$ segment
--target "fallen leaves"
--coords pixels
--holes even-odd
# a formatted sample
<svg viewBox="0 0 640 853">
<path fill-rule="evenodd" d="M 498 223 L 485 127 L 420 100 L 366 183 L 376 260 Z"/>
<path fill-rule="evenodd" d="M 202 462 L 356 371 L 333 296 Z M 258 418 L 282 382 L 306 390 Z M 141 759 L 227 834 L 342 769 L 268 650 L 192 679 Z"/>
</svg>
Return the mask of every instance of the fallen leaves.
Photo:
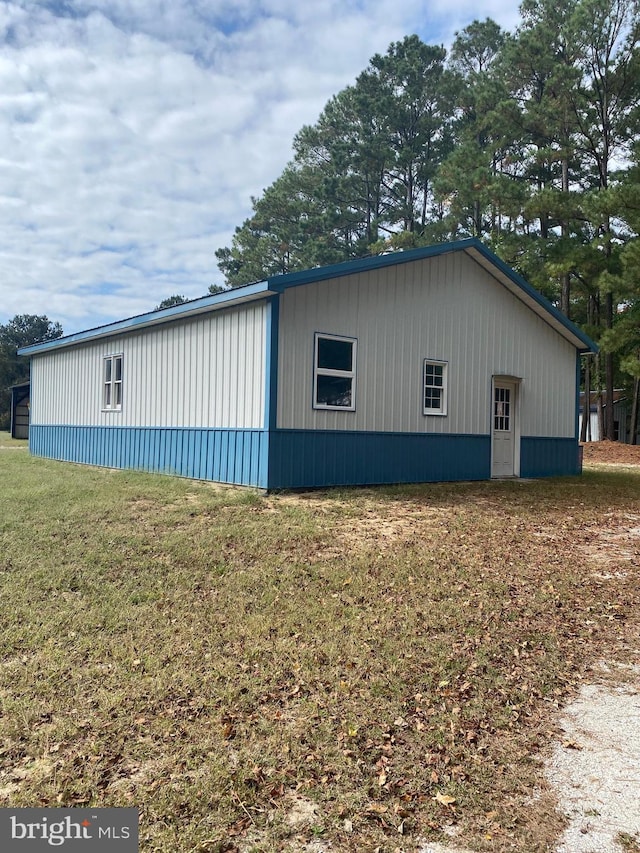
<svg viewBox="0 0 640 853">
<path fill-rule="evenodd" d="M 550 716 L 577 682 L 589 658 L 624 637 L 639 599 L 636 572 L 600 580 L 591 577 L 575 544 L 591 539 L 598 527 L 627 524 L 616 504 L 640 516 L 637 484 L 612 497 L 608 483 L 484 484 L 246 499 L 164 479 L 160 487 L 128 480 L 95 489 L 96 517 L 111 519 L 107 549 L 98 524 L 84 526 L 78 544 L 67 530 L 65 552 L 50 560 L 40 535 L 16 544 L 11 553 L 33 555 L 3 582 L 19 577 L 31 597 L 21 601 L 21 585 L 6 592 L 22 628 L 12 637 L 8 616 L 1 738 L 0 787 L 16 802 L 73 804 L 96 799 L 141 804 L 147 849 L 176 850 L 173 829 L 179 821 L 186 850 L 284 849 L 294 831 L 303 846 L 319 835 L 336 849 L 413 849 L 421 836 L 461 822 L 479 840 L 510 834 L 509 847 L 525 847 L 522 796 L 536 781 L 535 754 L 550 736 Z M 82 610 L 56 593 L 91 560 L 81 580 L 89 591 Z M 318 814 L 294 829 L 285 820 L 296 795 L 318 806 Z M 12 768 L 28 770 L 41 755 L 53 762 L 47 777 L 11 776 Z M 76 488 L 59 525 L 78 503 Z M 133 488 L 136 500 L 124 498 L 119 488 Z M 18 534 L 25 526 L 24 517 L 15 515 Z"/>
</svg>

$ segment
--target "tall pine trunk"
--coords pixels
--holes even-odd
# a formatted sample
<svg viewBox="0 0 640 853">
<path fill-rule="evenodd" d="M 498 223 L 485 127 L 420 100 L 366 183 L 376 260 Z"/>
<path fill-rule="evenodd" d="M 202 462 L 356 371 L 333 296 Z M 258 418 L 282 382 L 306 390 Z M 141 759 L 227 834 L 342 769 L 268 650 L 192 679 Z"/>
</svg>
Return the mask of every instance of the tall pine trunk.
<svg viewBox="0 0 640 853">
<path fill-rule="evenodd" d="M 561 312 L 568 318 L 570 318 L 570 274 L 567 270 L 561 277 Z M 562 161 L 562 193 L 569 193 L 569 166 L 567 157 L 565 156 Z M 568 239 L 570 232 L 569 225 L 563 213 L 563 219 L 561 225 L 561 231 L 563 239 Z"/>
<path fill-rule="evenodd" d="M 614 440 L 615 436 L 614 413 L 614 358 L 612 352 L 605 352 L 605 389 L 606 405 L 605 434 L 607 439 Z M 611 329 L 613 325 L 613 295 L 609 291 L 606 295 L 605 308 L 605 325 L 607 329 Z"/>
<path fill-rule="evenodd" d="M 629 443 L 633 445 L 637 445 L 638 418 L 638 414 L 640 399 L 640 378 L 635 377 L 634 381 L 633 396 L 630 423 L 630 436 Z"/>
</svg>

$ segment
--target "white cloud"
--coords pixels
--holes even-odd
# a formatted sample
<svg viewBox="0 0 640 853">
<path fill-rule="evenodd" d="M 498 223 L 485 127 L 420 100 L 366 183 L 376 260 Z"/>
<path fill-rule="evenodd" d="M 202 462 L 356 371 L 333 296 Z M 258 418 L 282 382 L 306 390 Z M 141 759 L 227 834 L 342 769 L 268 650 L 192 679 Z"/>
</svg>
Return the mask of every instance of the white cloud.
<svg viewBox="0 0 640 853">
<path fill-rule="evenodd" d="M 0 36 L 4 43 L 0 59 L 0 323 L 19 313 L 46 314 L 70 332 L 148 310 L 173 292 L 196 298 L 221 277 L 215 265 L 214 249 L 229 243 L 233 230 L 250 212 L 250 201 L 279 175 L 291 155 L 291 139 L 304 123 L 314 122 L 328 98 L 353 80 L 374 52 L 384 52 L 390 42 L 417 30 L 426 41 L 448 43 L 454 31 L 478 16 L 493 15 L 501 24 L 516 15 L 511 6 L 488 5 L 481 15 L 470 3 L 379 0 L 301 2 L 294 0 L 145 0 L 0 0 Z"/>
</svg>

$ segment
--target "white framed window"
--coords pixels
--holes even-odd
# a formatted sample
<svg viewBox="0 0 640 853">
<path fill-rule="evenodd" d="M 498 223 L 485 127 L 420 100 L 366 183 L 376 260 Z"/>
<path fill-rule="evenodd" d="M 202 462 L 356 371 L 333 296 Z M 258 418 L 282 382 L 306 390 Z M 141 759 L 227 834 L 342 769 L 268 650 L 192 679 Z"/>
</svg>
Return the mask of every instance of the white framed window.
<svg viewBox="0 0 640 853">
<path fill-rule="evenodd" d="M 355 411 L 356 361 L 357 339 L 335 335 L 316 333 L 314 347 L 314 382 L 313 407 L 317 409 L 332 409 L 351 411 Z"/>
<path fill-rule="evenodd" d="M 424 361 L 423 380 L 423 414 L 428 415 L 447 415 L 447 372 L 448 366 L 447 362 L 425 359 Z"/>
<path fill-rule="evenodd" d="M 122 407 L 123 391 L 123 354 L 105 356 L 103 359 L 103 377 L 102 408 L 106 411 L 120 411 Z"/>
<path fill-rule="evenodd" d="M 494 431 L 503 432 L 509 432 L 511 429 L 511 388 L 508 387 L 496 386 L 494 390 Z"/>
</svg>

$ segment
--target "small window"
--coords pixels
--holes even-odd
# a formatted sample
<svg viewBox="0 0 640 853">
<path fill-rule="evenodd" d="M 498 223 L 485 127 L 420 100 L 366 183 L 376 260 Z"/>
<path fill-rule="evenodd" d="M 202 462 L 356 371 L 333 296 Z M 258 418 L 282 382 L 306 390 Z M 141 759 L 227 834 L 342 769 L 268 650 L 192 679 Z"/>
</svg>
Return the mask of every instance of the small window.
<svg viewBox="0 0 640 853">
<path fill-rule="evenodd" d="M 123 355 L 106 356 L 103 360 L 103 410 L 116 411 L 120 411 L 122 407 L 123 360 Z"/>
<path fill-rule="evenodd" d="M 511 399 L 510 397 L 511 389 L 503 387 L 495 387 L 494 392 L 494 431 L 509 432 L 511 428 Z"/>
<path fill-rule="evenodd" d="M 423 413 L 426 415 L 447 415 L 447 362 L 424 360 L 424 384 Z"/>
<path fill-rule="evenodd" d="M 333 335 L 315 334 L 314 384 L 314 408 L 329 409 L 355 410 L 355 381 L 356 339 L 348 338 Z"/>
</svg>

